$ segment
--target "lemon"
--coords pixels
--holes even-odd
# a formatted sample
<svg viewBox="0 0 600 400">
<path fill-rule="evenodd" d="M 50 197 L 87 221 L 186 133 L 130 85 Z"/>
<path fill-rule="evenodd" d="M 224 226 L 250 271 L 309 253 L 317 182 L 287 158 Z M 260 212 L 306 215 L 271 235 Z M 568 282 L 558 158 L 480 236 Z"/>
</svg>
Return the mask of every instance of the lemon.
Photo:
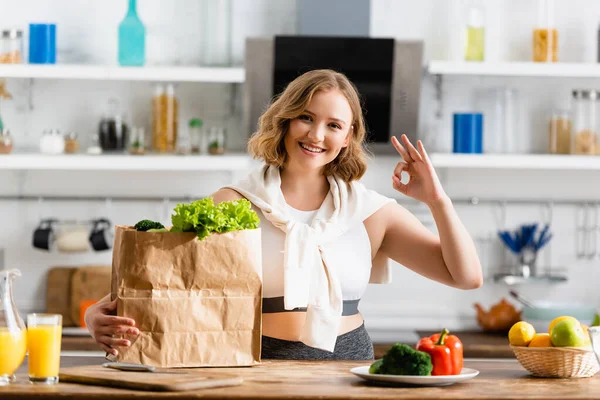
<svg viewBox="0 0 600 400">
<path fill-rule="evenodd" d="M 571 319 L 577 321 L 574 317 L 568 316 L 560 316 L 551 321 L 548 328 L 548 333 L 551 334 L 552 332 L 553 327 L 559 322 L 560 322 L 566 319 Z"/>
<path fill-rule="evenodd" d="M 527 346 L 535 336 L 536 332 L 532 325 L 524 321 L 521 321 L 514 324 L 509 331 L 508 336 L 509 341 L 511 345 L 516 346 Z"/>
<path fill-rule="evenodd" d="M 528 346 L 529 347 L 553 347 L 550 336 L 548 333 L 537 333 L 530 342 Z"/>
</svg>

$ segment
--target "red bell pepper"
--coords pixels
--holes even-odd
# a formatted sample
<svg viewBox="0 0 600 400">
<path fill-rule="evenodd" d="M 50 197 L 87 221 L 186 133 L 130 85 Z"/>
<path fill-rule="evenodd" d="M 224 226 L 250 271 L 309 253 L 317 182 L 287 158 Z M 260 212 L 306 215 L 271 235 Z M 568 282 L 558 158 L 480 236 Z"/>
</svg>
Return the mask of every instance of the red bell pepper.
<svg viewBox="0 0 600 400">
<path fill-rule="evenodd" d="M 424 337 L 417 344 L 416 349 L 430 354 L 433 366 L 432 375 L 457 375 L 461 373 L 463 366 L 463 347 L 462 343 L 458 337 L 454 335 L 449 335 L 449 331 L 444 328 L 441 333 L 432 335 L 431 337 Z"/>
</svg>

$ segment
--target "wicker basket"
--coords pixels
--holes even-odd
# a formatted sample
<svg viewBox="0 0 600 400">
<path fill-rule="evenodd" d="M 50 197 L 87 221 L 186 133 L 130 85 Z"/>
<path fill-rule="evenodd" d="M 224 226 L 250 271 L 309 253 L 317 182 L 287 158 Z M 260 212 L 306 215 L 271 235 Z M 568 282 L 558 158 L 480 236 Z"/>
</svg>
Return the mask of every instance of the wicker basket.
<svg viewBox="0 0 600 400">
<path fill-rule="evenodd" d="M 533 375 L 538 377 L 557 378 L 577 378 L 590 377 L 594 375 L 600 370 L 600 366 L 591 347 L 578 348 L 572 347 L 535 347 L 511 346 L 516 357 L 522 366 Z"/>
</svg>

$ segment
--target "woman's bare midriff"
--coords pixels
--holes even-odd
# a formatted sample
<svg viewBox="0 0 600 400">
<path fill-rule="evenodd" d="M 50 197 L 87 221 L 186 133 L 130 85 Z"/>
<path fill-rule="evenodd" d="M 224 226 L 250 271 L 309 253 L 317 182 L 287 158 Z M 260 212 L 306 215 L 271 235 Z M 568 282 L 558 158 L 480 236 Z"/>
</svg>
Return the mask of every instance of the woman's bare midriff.
<svg viewBox="0 0 600 400">
<path fill-rule="evenodd" d="M 299 336 L 306 316 L 305 312 L 285 312 L 281 313 L 274 313 L 262 314 L 262 335 L 283 340 L 295 341 L 299 341 Z M 340 327 L 338 335 L 349 332 L 359 327 L 363 324 L 363 318 L 360 313 L 354 315 L 341 317 Z"/>
</svg>

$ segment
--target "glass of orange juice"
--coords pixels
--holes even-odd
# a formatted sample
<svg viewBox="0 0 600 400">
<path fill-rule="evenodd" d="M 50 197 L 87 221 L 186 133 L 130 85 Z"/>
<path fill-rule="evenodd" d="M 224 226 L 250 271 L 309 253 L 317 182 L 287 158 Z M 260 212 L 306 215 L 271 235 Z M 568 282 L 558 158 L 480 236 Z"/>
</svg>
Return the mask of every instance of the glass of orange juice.
<svg viewBox="0 0 600 400">
<path fill-rule="evenodd" d="M 62 316 L 59 314 L 34 314 L 27 314 L 27 336 L 28 358 L 28 372 L 30 382 L 34 383 L 53 384 L 58 383 L 59 377 L 60 355 L 62 331 Z"/>
</svg>

